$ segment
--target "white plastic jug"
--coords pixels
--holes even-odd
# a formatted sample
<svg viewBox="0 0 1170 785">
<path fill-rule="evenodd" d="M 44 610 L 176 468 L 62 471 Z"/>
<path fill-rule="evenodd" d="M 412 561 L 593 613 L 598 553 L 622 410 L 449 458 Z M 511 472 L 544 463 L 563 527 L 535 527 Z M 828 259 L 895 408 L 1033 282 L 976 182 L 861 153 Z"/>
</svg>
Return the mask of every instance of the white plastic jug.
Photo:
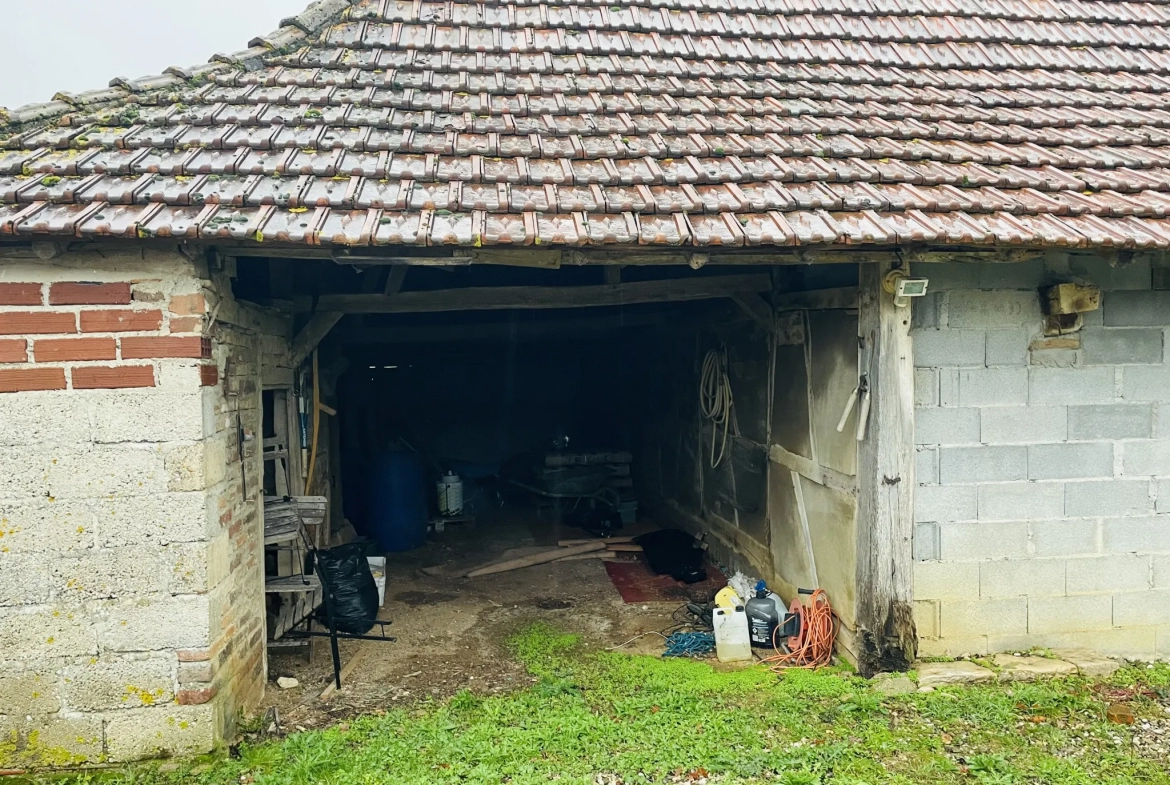
<svg viewBox="0 0 1170 785">
<path fill-rule="evenodd" d="M 716 607 L 713 612 L 713 623 L 717 658 L 722 662 L 731 662 L 750 661 L 752 657 L 748 622 L 744 607 L 740 605 L 733 608 Z"/>
</svg>

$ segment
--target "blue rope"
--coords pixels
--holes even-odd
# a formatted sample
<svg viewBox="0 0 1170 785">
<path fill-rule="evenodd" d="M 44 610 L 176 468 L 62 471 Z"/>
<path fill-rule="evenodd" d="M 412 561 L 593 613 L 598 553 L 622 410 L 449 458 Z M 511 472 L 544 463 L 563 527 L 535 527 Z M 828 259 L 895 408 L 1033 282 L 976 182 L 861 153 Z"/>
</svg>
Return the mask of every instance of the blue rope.
<svg viewBox="0 0 1170 785">
<path fill-rule="evenodd" d="M 715 641 L 714 634 L 709 632 L 675 632 L 667 638 L 663 657 L 672 657 L 697 656 L 712 652 L 715 648 Z"/>
</svg>

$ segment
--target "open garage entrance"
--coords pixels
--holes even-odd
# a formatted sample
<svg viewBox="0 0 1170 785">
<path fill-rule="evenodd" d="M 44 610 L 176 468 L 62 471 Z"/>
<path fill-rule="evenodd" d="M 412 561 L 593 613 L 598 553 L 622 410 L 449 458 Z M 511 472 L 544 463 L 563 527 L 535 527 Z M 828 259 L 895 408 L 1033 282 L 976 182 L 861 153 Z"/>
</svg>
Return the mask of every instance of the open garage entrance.
<svg viewBox="0 0 1170 785">
<path fill-rule="evenodd" d="M 291 383 L 290 394 L 316 387 L 328 416 L 320 415 L 308 492 L 328 498 L 322 545 L 364 539 L 387 558 L 383 618 L 393 619 L 400 642 L 380 647 L 361 666 L 401 691 L 401 677 L 429 667 L 449 668 L 466 649 L 492 650 L 523 620 L 568 614 L 604 647 L 676 626 L 688 602 L 706 602 L 737 571 L 763 579 L 789 603 L 800 589 L 825 589 L 840 619 L 839 651 L 856 661 L 859 572 L 859 416 L 866 398 L 849 401 L 871 359 L 859 320 L 858 265 L 786 266 L 587 266 L 550 269 L 496 265 L 382 265 L 351 268 L 314 260 L 282 269 L 277 290 L 261 259 L 247 272 L 241 259 L 241 296 L 282 301 L 302 311 L 298 350 L 307 354 L 315 337 L 316 384 L 302 370 Z M 695 572 L 657 577 L 640 542 L 643 535 L 667 528 L 695 538 Z M 475 575 L 477 569 L 602 540 L 604 544 L 553 562 Z M 403 475 L 423 506 L 403 512 Z M 649 634 L 632 646 L 661 652 L 662 639 Z M 476 668 L 457 667 L 469 680 Z"/>
</svg>

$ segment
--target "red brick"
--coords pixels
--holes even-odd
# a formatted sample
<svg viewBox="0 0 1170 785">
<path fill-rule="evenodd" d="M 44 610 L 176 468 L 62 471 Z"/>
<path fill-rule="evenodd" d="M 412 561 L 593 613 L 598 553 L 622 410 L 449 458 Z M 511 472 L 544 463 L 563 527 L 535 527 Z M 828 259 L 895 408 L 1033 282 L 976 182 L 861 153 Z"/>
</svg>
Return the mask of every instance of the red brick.
<svg viewBox="0 0 1170 785">
<path fill-rule="evenodd" d="M 37 368 L 35 369 L 20 369 L 0 370 L 0 393 L 5 393 L 42 390 L 60 390 L 66 387 L 64 368 Z"/>
<path fill-rule="evenodd" d="M 72 369 L 73 389 L 107 389 L 153 387 L 155 383 L 153 366 L 120 366 L 80 367 Z"/>
<path fill-rule="evenodd" d="M 210 702 L 217 695 L 218 688 L 213 686 L 197 689 L 191 689 L 179 690 L 176 696 L 177 702 L 181 705 L 201 705 Z"/>
<path fill-rule="evenodd" d="M 22 363 L 27 361 L 27 350 L 26 341 L 22 339 L 6 339 L 0 341 L 0 363 Z"/>
<path fill-rule="evenodd" d="M 212 387 L 218 385 L 218 367 L 213 364 L 205 364 L 200 366 L 200 382 L 201 386 L 205 386 Z"/>
<path fill-rule="evenodd" d="M 77 333 L 75 314 L 66 312 L 0 312 L 0 335 L 71 333 Z"/>
<path fill-rule="evenodd" d="M 210 341 L 197 336 L 189 337 L 126 337 L 121 340 L 122 359 L 163 358 L 183 358 L 206 359 L 210 358 Z"/>
<path fill-rule="evenodd" d="M 179 315 L 194 315 L 206 313 L 206 304 L 203 294 L 199 294 L 173 295 L 170 301 L 170 309 L 171 313 Z"/>
<path fill-rule="evenodd" d="M 114 338 L 102 338 L 41 339 L 34 342 L 34 358 L 37 363 L 56 362 L 102 360 L 116 360 L 116 342 Z"/>
<path fill-rule="evenodd" d="M 42 285 L 38 283 L 0 283 L 0 305 L 43 305 L 42 290 Z"/>
<path fill-rule="evenodd" d="M 115 332 L 138 331 L 154 331 L 160 329 L 162 321 L 162 311 L 155 310 L 109 309 L 105 310 L 82 311 L 80 322 L 82 332 Z"/>
<path fill-rule="evenodd" d="M 203 324 L 203 316 L 185 316 L 181 317 L 175 316 L 169 320 L 170 333 L 175 333 L 202 332 Z"/>
<path fill-rule="evenodd" d="M 50 285 L 49 296 L 49 305 L 127 305 L 131 303 L 130 282 L 101 283 L 87 282 L 59 282 Z"/>
</svg>

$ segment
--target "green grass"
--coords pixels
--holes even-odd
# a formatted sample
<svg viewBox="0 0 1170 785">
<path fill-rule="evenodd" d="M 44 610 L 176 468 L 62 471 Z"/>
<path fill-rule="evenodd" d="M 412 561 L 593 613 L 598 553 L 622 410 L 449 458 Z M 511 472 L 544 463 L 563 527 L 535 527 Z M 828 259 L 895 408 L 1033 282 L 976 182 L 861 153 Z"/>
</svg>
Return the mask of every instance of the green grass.
<svg viewBox="0 0 1170 785">
<path fill-rule="evenodd" d="M 778 677 L 762 667 L 722 672 L 705 663 L 581 651 L 578 639 L 539 624 L 510 639 L 510 650 L 539 679 L 535 687 L 504 696 L 483 698 L 464 691 L 448 701 L 357 719 L 346 727 L 299 733 L 280 740 L 241 746 L 239 759 L 222 758 L 163 774 L 154 763 L 74 778 L 72 782 L 136 785 L 376 785 L 444 785 L 458 783 L 686 783 L 705 775 L 719 783 L 778 783 L 782 785 L 862 785 L 927 783 L 985 785 L 1111 785 L 1170 782 L 1169 762 L 1142 759 L 1134 752 L 1131 727 L 1107 724 L 1099 686 L 1080 678 L 1029 684 L 952 688 L 892 698 L 877 696 L 865 681 L 845 669 L 788 672 Z M 1137 716 L 1165 717 L 1164 710 L 1146 691 L 1165 701 L 1170 685 L 1170 666 L 1123 668 L 1109 686 L 1132 688 Z"/>
</svg>

